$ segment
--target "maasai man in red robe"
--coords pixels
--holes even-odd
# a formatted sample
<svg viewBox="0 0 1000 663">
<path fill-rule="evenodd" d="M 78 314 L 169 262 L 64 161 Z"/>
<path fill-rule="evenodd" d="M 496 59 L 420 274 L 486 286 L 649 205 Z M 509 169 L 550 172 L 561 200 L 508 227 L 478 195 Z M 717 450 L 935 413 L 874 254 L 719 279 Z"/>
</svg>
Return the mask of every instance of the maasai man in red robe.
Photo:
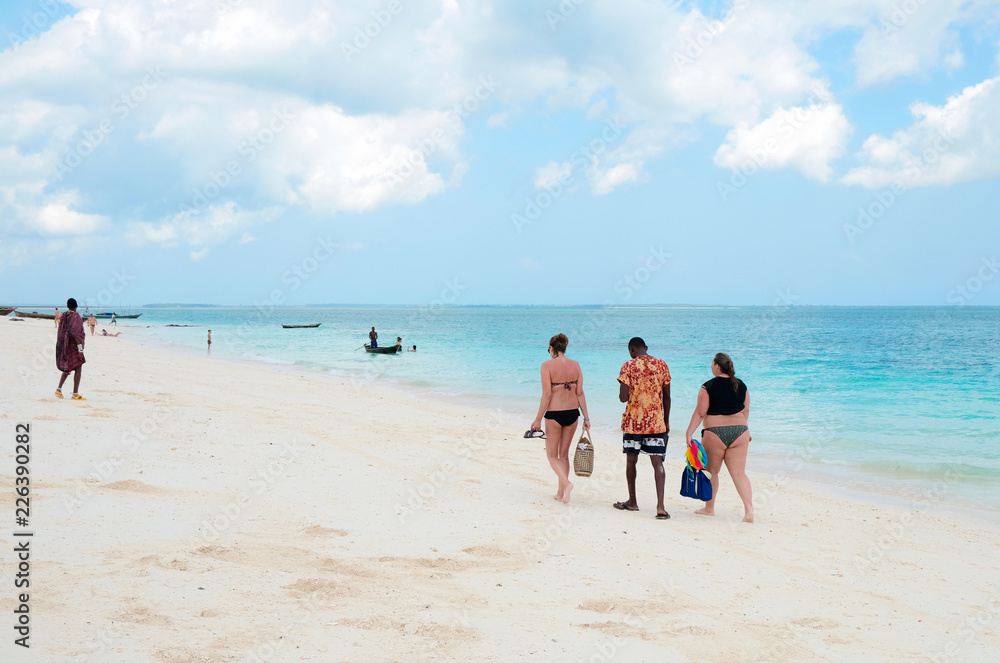
<svg viewBox="0 0 1000 663">
<path fill-rule="evenodd" d="M 62 373 L 55 395 L 59 398 L 63 398 L 62 387 L 71 372 L 74 372 L 74 383 L 73 400 L 87 400 L 78 393 L 82 371 L 82 366 L 85 362 L 83 351 L 85 340 L 85 334 L 82 317 L 76 312 L 77 304 L 76 299 L 70 298 L 67 303 L 68 311 L 60 317 L 58 327 L 56 349 L 56 366 Z"/>
</svg>

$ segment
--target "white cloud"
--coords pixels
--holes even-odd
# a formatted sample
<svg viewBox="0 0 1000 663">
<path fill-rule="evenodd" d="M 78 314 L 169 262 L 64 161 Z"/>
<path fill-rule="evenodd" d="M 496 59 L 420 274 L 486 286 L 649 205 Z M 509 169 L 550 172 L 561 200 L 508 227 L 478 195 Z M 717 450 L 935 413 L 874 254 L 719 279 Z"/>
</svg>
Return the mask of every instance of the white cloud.
<svg viewBox="0 0 1000 663">
<path fill-rule="evenodd" d="M 873 135 L 866 140 L 858 157 L 865 165 L 852 168 L 841 180 L 848 184 L 857 184 L 874 189 L 896 184 L 907 188 L 932 185 L 945 185 L 980 178 L 1000 175 L 1000 76 L 967 88 L 940 106 L 918 103 L 910 107 L 915 120 L 910 127 L 896 132 L 889 137 Z"/>
<path fill-rule="evenodd" d="M 43 192 L 62 190 L 56 172 L 69 152 L 106 120 L 111 129 L 96 148 L 84 147 L 88 184 L 116 192 L 103 198 L 128 197 L 116 189 L 122 170 L 166 171 L 178 209 L 183 203 L 204 213 L 192 216 L 148 212 L 131 222 L 131 236 L 141 241 L 211 243 L 232 235 L 256 209 L 266 217 L 282 206 L 302 206 L 321 216 L 344 210 L 361 211 L 388 204 L 412 204 L 461 182 L 468 166 L 460 157 L 458 145 L 468 110 L 452 116 L 447 111 L 477 91 L 478 77 L 442 73 L 453 67 L 458 52 L 440 51 L 432 30 L 423 36 L 412 27 L 437 13 L 442 31 L 454 17 L 457 5 L 440 8 L 408 7 L 393 27 L 396 34 L 373 42 L 352 66 L 346 66 L 338 44 L 371 19 L 368 9 L 346 2 L 279 2 L 231 3 L 220 13 L 216 4 L 185 0 L 167 3 L 150 0 L 79 0 L 77 15 L 64 19 L 37 38 L 0 54 L 0 157 L 0 176 L 10 169 L 12 177 L 0 177 L 0 207 L 46 210 L 32 226 L 41 232 L 102 226 L 70 207 L 44 207 Z M 298 121 L 272 143 L 268 126 L 274 107 L 293 107 Z M 128 159 L 102 163 L 103 172 L 97 173 L 91 153 L 106 150 L 105 143 L 114 143 Z M 404 51 L 418 42 L 425 55 L 434 51 L 442 62 L 430 67 L 432 58 L 396 58 L 395 49 L 402 38 Z M 164 72 L 166 80 L 152 89 L 141 87 L 151 67 Z M 154 209 L 143 201 L 123 200 L 119 216 L 130 217 L 135 209 Z M 339 96 L 375 110 L 347 110 L 328 101 Z M 217 176 L 234 162 L 240 174 L 219 186 Z M 245 139 L 263 137 L 268 134 L 264 148 L 246 148 Z M 43 80 L 60 95 L 30 93 Z M 75 104 L 58 105 L 52 98 L 75 99 Z M 323 67 L 301 67 L 303 62 L 324 62 Z M 489 95 L 480 95 L 475 104 L 488 105 Z M 66 176 L 75 187 L 73 167 Z"/>
<path fill-rule="evenodd" d="M 826 182 L 832 174 L 831 162 L 843 154 L 851 129 L 840 105 L 820 102 L 810 106 L 776 110 L 770 117 L 753 126 L 740 122 L 727 136 L 726 141 L 716 152 L 714 162 L 722 168 L 739 168 L 749 163 L 761 168 L 773 169 L 794 167 L 808 177 Z"/>
<path fill-rule="evenodd" d="M 590 179 L 593 191 L 597 195 L 601 195 L 609 193 L 621 184 L 637 182 L 639 175 L 639 171 L 637 166 L 632 163 L 620 163 L 611 167 L 604 171 L 593 170 L 590 174 Z"/>
<path fill-rule="evenodd" d="M 966 13 L 965 6 L 978 4 L 967 0 L 912 0 L 908 2 L 872 3 L 879 15 L 855 47 L 856 79 L 862 87 L 886 82 L 902 76 L 922 74 L 938 66 L 953 68 L 960 66 L 964 60 L 960 51 L 956 49 L 957 35 L 951 28 L 954 22 Z"/>
<path fill-rule="evenodd" d="M 134 222 L 130 224 L 129 238 L 136 243 L 154 242 L 167 247 L 175 246 L 182 242 L 192 246 L 205 247 L 220 243 L 237 234 L 244 233 L 248 228 L 273 221 L 281 214 L 280 208 L 275 207 L 258 210 L 241 210 L 235 202 L 231 201 L 220 205 L 211 205 L 201 212 L 180 212 L 169 219 L 160 223 Z"/>
<path fill-rule="evenodd" d="M 572 174 L 573 168 L 573 163 L 568 161 L 560 164 L 555 161 L 550 161 L 549 163 L 537 169 L 535 174 L 534 185 L 536 189 L 543 189 L 552 188 L 568 181 Z"/>
<path fill-rule="evenodd" d="M 33 222 L 43 233 L 55 235 L 84 235 L 93 233 L 108 224 L 109 220 L 106 216 L 91 214 L 84 214 L 70 209 L 66 203 L 54 202 L 46 205 L 29 217 L 29 222 Z"/>
<path fill-rule="evenodd" d="M 648 163 L 689 142 L 705 121 L 732 130 L 714 158 L 723 168 L 742 159 L 777 130 L 786 113 L 816 106 L 815 116 L 773 155 L 767 166 L 792 168 L 825 181 L 850 129 L 835 99 L 807 102 L 811 88 L 826 85 L 822 68 L 809 51 L 823 37 L 844 28 L 863 33 L 855 52 L 857 82 L 868 85 L 965 62 L 954 31 L 996 11 L 997 0 L 914 0 L 921 7 L 886 36 L 878 29 L 902 3 L 897 0 L 753 0 L 732 0 L 720 22 L 688 3 L 588 0 L 554 34 L 537 4 L 483 2 L 410 3 L 347 61 L 342 49 L 371 18 L 372 5 L 341 0 L 259 0 L 221 4 L 196 0 L 73 0 L 79 12 L 52 25 L 42 36 L 0 53 L 0 217 L 43 234 L 47 228 L 90 228 L 95 234 L 111 228 L 110 219 L 126 219 L 133 238 L 165 244 L 186 242 L 196 249 L 248 235 L 246 228 L 297 207 L 322 217 L 392 205 L 412 205 L 460 184 L 474 157 L 463 154 L 462 138 L 470 118 L 496 131 L 519 131 L 517 119 L 541 107 L 556 113 L 572 107 L 596 125 L 615 115 L 627 128 L 584 168 L 591 191 L 599 195 L 642 180 Z M 56 166 L 106 119 L 114 128 L 80 169 L 56 180 Z M 132 199 L 120 182 L 131 170 L 149 173 L 166 183 L 158 201 Z M 909 148 L 894 137 L 866 142 L 866 167 L 885 168 Z M 295 119 L 262 149 L 240 152 L 246 141 L 268 130 L 275 108 L 289 108 Z M 957 172 L 989 167 L 990 156 L 970 139 Z M 61 203 L 59 197 L 74 189 L 96 192 L 101 210 Z M 484 76 L 500 83 L 459 116 L 453 110 L 474 95 Z M 162 85 L 131 98 L 154 67 L 167 75 Z M 535 173 L 535 183 L 548 182 L 566 165 L 551 161 Z M 240 169 L 223 187 L 212 179 L 233 161 Z M 203 211 L 194 217 L 177 215 L 182 202 Z M 113 109 L 124 94 L 130 101 L 126 116 Z M 191 205 L 196 189 L 206 203 Z M 113 149 L 124 159 L 101 158 Z M 76 179 L 86 169 L 86 188 Z"/>
<path fill-rule="evenodd" d="M 46 160 L 42 154 L 37 153 L 25 155 L 21 153 L 17 146 L 0 146 L 0 212 L 6 207 L 13 207 L 27 204 L 40 195 L 46 184 Z"/>
<path fill-rule="evenodd" d="M 732 141 L 755 126 L 765 133 L 784 110 L 807 106 L 812 89 L 829 87 L 820 64 L 810 53 L 810 47 L 836 30 L 869 30 L 859 43 L 855 59 L 857 80 L 864 86 L 942 67 L 954 70 L 965 61 L 955 37 L 955 27 L 976 24 L 996 14 L 997 0 L 915 0 L 914 4 L 891 0 L 840 0 L 834 3 L 818 3 L 807 0 L 733 0 L 718 19 L 702 14 L 698 8 L 685 9 L 679 4 L 588 2 L 577 9 L 562 30 L 578 29 L 581 37 L 589 30 L 595 47 L 566 66 L 565 85 L 584 90 L 612 88 L 621 119 L 632 126 L 622 145 L 600 157 L 599 172 L 627 163 L 640 174 L 647 163 L 687 140 L 687 127 L 703 120 L 735 129 L 716 158 L 738 157 L 740 151 Z M 793 167 L 824 181 L 832 176 L 830 162 L 842 153 L 851 126 L 834 99 L 827 97 L 812 124 L 770 162 L 770 167 Z M 886 39 L 873 27 L 905 5 L 906 10 L 919 3 L 919 10 L 899 19 L 900 26 Z M 610 187 L 609 178 L 591 177 L 594 186 Z M 586 77 L 586 82 L 576 82 L 572 76 Z"/>
<path fill-rule="evenodd" d="M 318 214 L 327 215 L 343 210 L 362 211 L 393 203 L 412 204 L 444 190 L 446 183 L 444 178 L 430 169 L 429 162 L 434 161 L 456 164 L 457 144 L 462 128 L 443 112 L 410 112 L 394 118 L 377 115 L 350 116 L 334 106 L 308 106 L 297 111 L 283 140 L 275 145 L 273 159 L 268 155 L 262 167 L 274 170 L 261 176 L 274 187 L 273 195 L 290 203 L 303 205 Z"/>
<path fill-rule="evenodd" d="M 8 269 L 12 269 L 36 260 L 40 257 L 50 261 L 64 259 L 70 256 L 91 256 L 101 251 L 106 240 L 93 236 L 78 236 L 69 238 L 20 239 L 16 240 L 4 239 L 0 244 L 0 274 Z"/>
<path fill-rule="evenodd" d="M 691 126 L 703 120 L 724 126 L 755 127 L 768 117 L 806 101 L 814 88 L 828 88 L 818 64 L 805 47 L 820 33 L 818 25 L 851 23 L 868 19 L 857 7 L 834 12 L 829 6 L 801 8 L 797 2 L 737 0 L 721 20 L 704 15 L 698 8 L 684 9 L 678 4 L 630 3 L 595 3 L 582 6 L 572 16 L 573 22 L 586 21 L 598 46 L 579 59 L 566 77 L 568 86 L 585 92 L 579 105 L 589 116 L 606 110 L 607 98 L 614 98 L 613 111 L 629 128 L 587 172 L 593 193 L 608 193 L 623 184 L 642 181 L 645 164 L 695 139 Z M 793 154 L 782 162 L 774 161 L 772 167 L 788 166 L 814 168 L 805 155 Z M 592 90 L 612 90 L 614 96 L 595 99 Z M 575 74 L 586 79 L 581 83 L 570 78 Z"/>
<path fill-rule="evenodd" d="M 945 67 L 950 70 L 959 69 L 965 65 L 965 60 L 964 55 L 960 49 L 956 48 L 953 52 L 944 58 L 943 62 Z"/>
</svg>

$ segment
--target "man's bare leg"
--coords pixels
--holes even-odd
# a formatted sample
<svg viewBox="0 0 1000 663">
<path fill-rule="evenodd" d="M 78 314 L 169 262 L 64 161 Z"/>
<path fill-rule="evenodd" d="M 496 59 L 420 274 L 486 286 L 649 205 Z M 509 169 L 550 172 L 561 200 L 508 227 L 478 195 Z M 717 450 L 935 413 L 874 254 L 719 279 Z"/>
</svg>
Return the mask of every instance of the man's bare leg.
<svg viewBox="0 0 1000 663">
<path fill-rule="evenodd" d="M 75 369 L 74 376 L 74 394 L 78 394 L 81 380 L 82 372 L 82 366 L 80 366 Z"/>
<path fill-rule="evenodd" d="M 657 514 L 667 514 L 664 503 L 665 473 L 665 469 L 663 465 L 663 457 L 650 455 L 650 458 L 653 469 L 657 498 Z"/>
<path fill-rule="evenodd" d="M 625 454 L 626 458 L 626 478 L 628 487 L 629 497 L 628 501 L 615 503 L 614 507 L 623 510 L 638 511 L 635 487 L 635 483 L 637 471 L 638 454 Z"/>
</svg>

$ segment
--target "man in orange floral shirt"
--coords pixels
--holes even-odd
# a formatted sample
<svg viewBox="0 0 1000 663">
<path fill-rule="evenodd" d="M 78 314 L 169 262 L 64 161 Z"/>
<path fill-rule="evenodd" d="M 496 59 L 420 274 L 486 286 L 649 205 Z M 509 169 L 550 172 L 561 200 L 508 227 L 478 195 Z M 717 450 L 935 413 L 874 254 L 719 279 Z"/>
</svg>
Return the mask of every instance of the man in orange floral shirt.
<svg viewBox="0 0 1000 663">
<path fill-rule="evenodd" d="M 635 489 L 636 467 L 640 453 L 649 456 L 653 467 L 657 496 L 657 519 L 670 519 L 664 505 L 665 472 L 663 465 L 669 431 L 670 393 L 670 374 L 667 364 L 662 360 L 649 355 L 644 340 L 637 337 L 630 339 L 628 346 L 631 359 L 622 366 L 618 380 L 620 384 L 620 401 L 628 404 L 622 418 L 623 450 L 627 457 L 626 475 L 629 494 L 629 501 L 613 503 L 614 507 L 619 510 L 638 511 Z"/>
</svg>

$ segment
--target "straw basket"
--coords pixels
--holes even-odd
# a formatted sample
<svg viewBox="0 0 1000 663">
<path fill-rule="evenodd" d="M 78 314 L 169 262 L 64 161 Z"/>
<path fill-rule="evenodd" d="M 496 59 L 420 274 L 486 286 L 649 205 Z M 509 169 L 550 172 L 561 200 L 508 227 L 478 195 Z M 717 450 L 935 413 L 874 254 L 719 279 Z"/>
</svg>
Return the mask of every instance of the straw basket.
<svg viewBox="0 0 1000 663">
<path fill-rule="evenodd" d="M 577 444 L 573 459 L 574 471 L 577 476 L 586 477 L 591 476 L 593 470 L 594 452 L 592 441 L 588 430 L 583 430 Z"/>
</svg>

